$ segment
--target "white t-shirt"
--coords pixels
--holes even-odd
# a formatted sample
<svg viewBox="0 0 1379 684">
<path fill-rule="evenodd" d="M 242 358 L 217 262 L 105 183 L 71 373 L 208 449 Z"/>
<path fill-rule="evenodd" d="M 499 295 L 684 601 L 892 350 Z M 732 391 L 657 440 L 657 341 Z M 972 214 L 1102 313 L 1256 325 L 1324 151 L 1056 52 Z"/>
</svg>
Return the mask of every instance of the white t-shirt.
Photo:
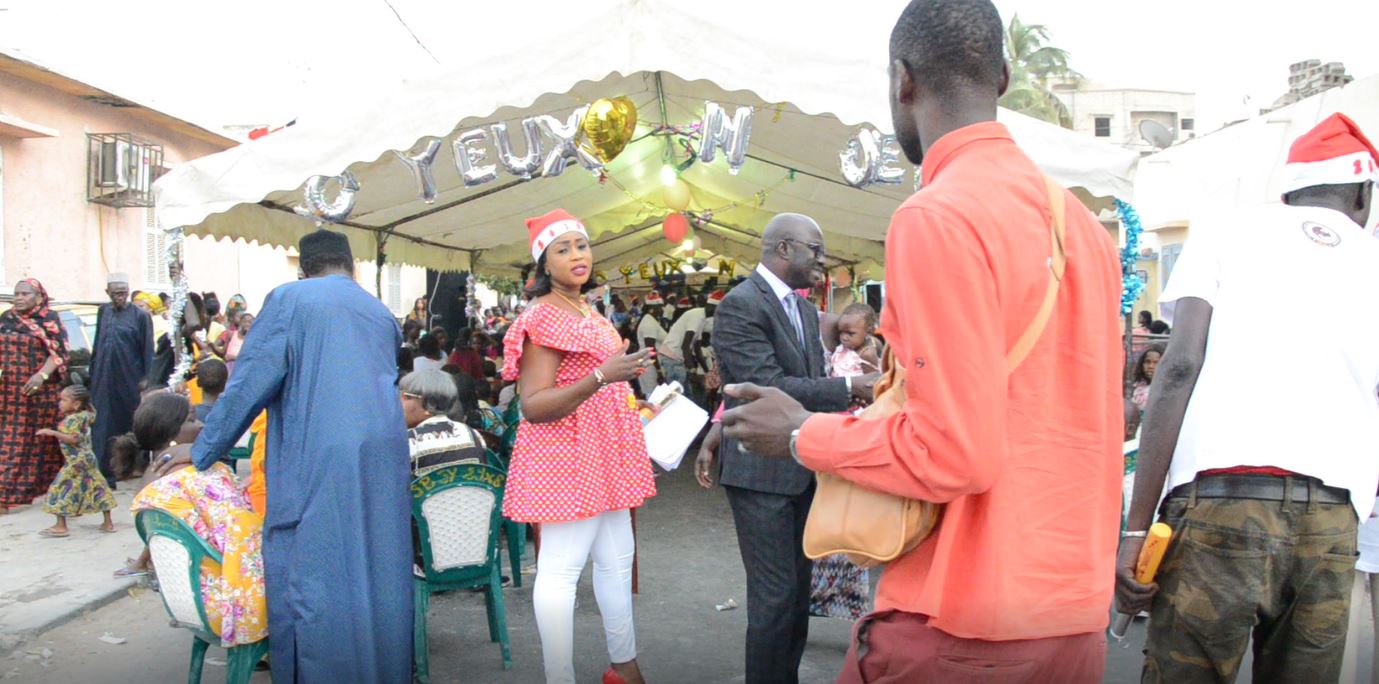
<svg viewBox="0 0 1379 684">
<path fill-rule="evenodd" d="M 706 317 L 704 308 L 696 307 L 686 312 L 672 325 L 665 338 L 657 347 L 657 353 L 663 357 L 678 361 L 684 361 L 681 347 L 686 333 L 692 333 L 695 341 L 702 332 Z"/>
<path fill-rule="evenodd" d="M 1358 548 L 1360 556 L 1356 566 L 1357 571 L 1369 573 L 1379 573 L 1379 518 L 1369 518 L 1362 521 L 1358 531 Z M 1378 498 L 1375 503 L 1379 503 Z"/>
<path fill-rule="evenodd" d="M 666 332 L 655 316 L 648 313 L 643 315 L 641 320 L 638 324 L 636 332 L 636 341 L 639 346 L 644 345 L 646 339 L 653 339 L 658 345 L 665 340 Z"/>
<path fill-rule="evenodd" d="M 1169 475 L 1168 489 L 1191 481 L 1200 471 L 1239 466 L 1271 466 L 1318 478 L 1330 486 L 1349 489 L 1360 522 L 1369 519 L 1379 476 L 1379 317 L 1371 313 L 1379 268 L 1379 241 L 1341 213 L 1322 208 L 1269 205 L 1235 215 L 1221 224 L 1197 224 L 1160 298 L 1165 319 L 1172 323 L 1172 303 L 1189 296 L 1204 299 L 1213 309 L 1203 366 L 1188 404 Z"/>
<path fill-rule="evenodd" d="M 440 370 L 446 363 L 445 358 L 434 360 L 430 359 L 424 356 L 416 356 L 413 361 L 413 371 L 434 370 Z"/>
</svg>

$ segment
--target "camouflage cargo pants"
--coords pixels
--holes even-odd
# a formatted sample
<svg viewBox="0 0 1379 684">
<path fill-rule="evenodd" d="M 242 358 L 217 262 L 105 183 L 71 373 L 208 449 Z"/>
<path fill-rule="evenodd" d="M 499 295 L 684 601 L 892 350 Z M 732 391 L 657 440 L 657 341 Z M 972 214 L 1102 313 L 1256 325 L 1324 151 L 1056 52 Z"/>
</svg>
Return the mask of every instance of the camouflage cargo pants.
<svg viewBox="0 0 1379 684">
<path fill-rule="evenodd" d="M 1228 498 L 1197 498 L 1176 492 L 1161 505 L 1160 518 L 1175 531 L 1157 578 L 1160 588 L 1152 607 L 1141 682 L 1145 683 L 1234 682 L 1249 641 L 1254 636 L 1254 682 L 1336 682 L 1340 674 L 1348 622 L 1349 601 L 1356 559 L 1356 515 L 1351 505 L 1300 501 L 1283 502 Z"/>
</svg>

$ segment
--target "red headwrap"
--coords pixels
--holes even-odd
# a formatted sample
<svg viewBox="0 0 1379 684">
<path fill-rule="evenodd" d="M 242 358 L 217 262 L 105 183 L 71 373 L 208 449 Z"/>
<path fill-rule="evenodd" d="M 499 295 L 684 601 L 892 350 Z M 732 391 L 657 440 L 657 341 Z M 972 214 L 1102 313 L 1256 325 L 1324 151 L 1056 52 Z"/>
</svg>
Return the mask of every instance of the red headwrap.
<svg viewBox="0 0 1379 684">
<path fill-rule="evenodd" d="M 57 371 L 60 377 L 66 375 L 68 356 L 65 343 L 65 331 L 58 316 L 49 310 L 49 296 L 40 282 L 30 277 L 19 281 L 32 287 L 38 296 L 38 303 L 27 312 L 19 312 L 12 308 L 5 316 L 12 316 L 14 321 L 27 332 L 43 342 L 51 357 L 57 360 Z"/>
</svg>

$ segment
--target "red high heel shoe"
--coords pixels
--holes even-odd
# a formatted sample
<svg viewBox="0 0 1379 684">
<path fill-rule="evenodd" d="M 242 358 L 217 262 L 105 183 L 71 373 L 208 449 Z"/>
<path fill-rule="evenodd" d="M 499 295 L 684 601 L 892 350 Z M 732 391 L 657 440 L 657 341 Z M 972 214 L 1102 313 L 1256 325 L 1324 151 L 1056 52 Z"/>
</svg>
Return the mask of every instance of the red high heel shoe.
<svg viewBox="0 0 1379 684">
<path fill-rule="evenodd" d="M 627 684 L 627 681 L 622 677 L 610 666 L 605 672 L 602 679 L 603 684 Z"/>
</svg>

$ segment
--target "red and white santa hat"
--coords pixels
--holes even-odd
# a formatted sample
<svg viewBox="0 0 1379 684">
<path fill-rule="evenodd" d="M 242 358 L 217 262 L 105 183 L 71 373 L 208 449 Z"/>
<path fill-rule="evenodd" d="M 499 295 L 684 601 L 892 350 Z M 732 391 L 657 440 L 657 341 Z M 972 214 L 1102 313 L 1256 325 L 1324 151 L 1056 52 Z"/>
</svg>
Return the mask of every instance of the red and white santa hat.
<svg viewBox="0 0 1379 684">
<path fill-rule="evenodd" d="M 1284 177 L 1282 190 L 1284 194 L 1303 188 L 1320 185 L 1336 185 L 1379 180 L 1379 152 L 1349 117 L 1336 112 L 1296 140 L 1291 146 L 1283 172 Z"/>
<path fill-rule="evenodd" d="M 707 302 L 711 305 L 717 305 L 721 303 L 726 295 L 726 293 L 722 290 L 717 290 L 708 295 Z"/>
<path fill-rule="evenodd" d="M 645 305 L 650 306 L 658 306 L 663 305 L 663 299 L 659 292 L 655 291 L 652 291 L 645 296 Z"/>
<path fill-rule="evenodd" d="M 577 233 L 588 239 L 588 234 L 583 224 L 575 217 L 563 209 L 555 209 L 541 216 L 526 219 L 530 240 L 530 246 L 533 262 L 538 261 L 543 253 L 556 238 L 566 233 L 573 232 Z"/>
</svg>

